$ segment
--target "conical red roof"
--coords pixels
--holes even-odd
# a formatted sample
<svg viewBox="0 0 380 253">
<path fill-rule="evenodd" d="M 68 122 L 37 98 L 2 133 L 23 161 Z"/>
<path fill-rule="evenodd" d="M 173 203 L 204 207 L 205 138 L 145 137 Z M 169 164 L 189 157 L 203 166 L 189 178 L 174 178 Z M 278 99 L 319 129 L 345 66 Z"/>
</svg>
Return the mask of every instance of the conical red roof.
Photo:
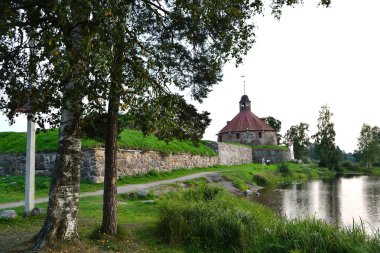
<svg viewBox="0 0 380 253">
<path fill-rule="evenodd" d="M 242 111 L 238 114 L 230 121 L 227 124 L 219 133 L 233 132 L 252 131 L 275 131 L 272 127 L 265 123 L 265 121 L 261 119 L 254 114 L 250 111 Z"/>
</svg>

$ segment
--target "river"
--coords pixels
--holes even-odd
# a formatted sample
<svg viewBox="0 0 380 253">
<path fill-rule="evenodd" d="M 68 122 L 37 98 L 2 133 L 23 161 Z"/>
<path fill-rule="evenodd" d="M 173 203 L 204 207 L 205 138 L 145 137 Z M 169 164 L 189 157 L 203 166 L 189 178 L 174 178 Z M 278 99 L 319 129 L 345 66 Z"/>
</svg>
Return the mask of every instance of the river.
<svg viewBox="0 0 380 253">
<path fill-rule="evenodd" d="M 264 189 L 260 191 L 260 195 L 254 197 L 255 200 L 275 210 L 282 215 L 290 219 L 309 217 L 315 217 L 323 220 L 331 224 L 336 224 L 340 226 L 352 226 L 354 219 L 356 223 L 363 222 L 368 233 L 372 234 L 374 230 L 380 230 L 380 177 L 362 176 L 364 175 L 347 176 L 326 180 L 316 180 L 301 184 L 283 185 L 276 189 Z"/>
</svg>

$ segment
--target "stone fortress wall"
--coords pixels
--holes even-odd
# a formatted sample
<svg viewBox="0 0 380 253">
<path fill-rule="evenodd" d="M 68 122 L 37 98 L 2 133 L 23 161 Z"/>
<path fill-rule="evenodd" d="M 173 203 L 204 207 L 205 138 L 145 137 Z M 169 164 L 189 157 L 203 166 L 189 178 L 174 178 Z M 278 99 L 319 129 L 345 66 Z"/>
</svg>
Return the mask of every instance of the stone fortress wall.
<svg viewBox="0 0 380 253">
<path fill-rule="evenodd" d="M 164 154 L 154 151 L 128 150 L 119 150 L 117 155 L 118 171 L 118 176 L 135 175 L 148 172 L 151 170 L 166 171 L 170 171 L 181 168 L 207 167 L 217 165 L 230 165 L 245 164 L 255 162 L 261 162 L 262 158 L 268 159 L 274 162 L 281 162 L 288 159 L 287 150 L 257 150 L 247 147 L 218 142 L 216 143 L 210 143 L 210 147 L 219 154 L 211 157 L 206 156 L 192 155 L 184 153 L 178 154 Z M 81 172 L 81 178 L 93 182 L 99 183 L 104 181 L 104 149 L 90 149 L 82 151 Z M 0 175 L 24 175 L 25 171 L 25 154 L 0 154 Z M 56 157 L 56 153 L 36 153 L 36 175 L 49 175 L 54 167 Z"/>
<path fill-rule="evenodd" d="M 245 132 L 228 132 L 219 134 L 219 141 L 228 142 L 232 142 L 246 144 L 258 146 L 263 145 L 277 145 L 277 137 L 275 132 L 273 131 L 247 131 Z"/>
</svg>

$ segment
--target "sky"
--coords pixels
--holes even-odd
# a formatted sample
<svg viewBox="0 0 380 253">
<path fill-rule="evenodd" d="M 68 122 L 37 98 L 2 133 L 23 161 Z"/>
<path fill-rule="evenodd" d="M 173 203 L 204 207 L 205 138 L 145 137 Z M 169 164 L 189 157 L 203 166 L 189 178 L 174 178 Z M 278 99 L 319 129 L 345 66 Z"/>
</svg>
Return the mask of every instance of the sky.
<svg viewBox="0 0 380 253">
<path fill-rule="evenodd" d="M 246 93 L 251 101 L 252 112 L 260 117 L 272 116 L 282 122 L 282 135 L 292 126 L 304 122 L 310 125 L 309 137 L 317 132 L 317 122 L 321 106 L 327 104 L 333 114 L 332 121 L 335 125 L 336 137 L 336 144 L 347 153 L 357 149 L 357 140 L 363 123 L 380 126 L 380 119 L 379 115 L 380 103 L 378 88 L 380 83 L 380 35 L 379 31 L 380 19 L 378 12 L 380 5 L 380 0 L 333 0 L 330 8 L 317 7 L 317 1 L 306 0 L 303 7 L 286 8 L 280 21 L 275 20 L 269 13 L 257 20 L 256 42 L 242 64 L 237 70 L 233 64 L 225 65 L 223 82 L 216 86 L 202 105 L 198 105 L 198 109 L 209 111 L 213 120 L 204 135 L 205 139 L 216 140 L 216 135 L 225 125 L 227 120 L 231 120 L 239 111 L 238 103 L 243 93 L 243 74 L 246 84 Z"/>
<path fill-rule="evenodd" d="M 346 152 L 351 152 L 357 148 L 357 142 L 363 122 L 373 126 L 380 126 L 380 118 L 378 112 L 380 105 L 379 93 L 375 86 L 380 84 L 380 35 L 379 31 L 380 19 L 378 12 L 380 5 L 380 0 L 333 0 L 330 8 L 317 7 L 317 0 L 305 0 L 304 5 L 293 8 L 285 8 L 280 22 L 272 17 L 269 11 L 263 16 L 257 18 L 256 42 L 246 57 L 243 64 L 236 68 L 234 63 L 226 64 L 223 73 L 223 81 L 214 87 L 212 91 L 202 104 L 196 104 L 198 109 L 209 111 L 212 122 L 205 132 L 204 139 L 216 141 L 216 135 L 225 125 L 227 121 L 232 119 L 239 111 L 239 102 L 243 92 L 243 79 L 246 83 L 246 93 L 250 98 L 253 113 L 260 117 L 272 116 L 282 122 L 282 135 L 292 126 L 304 122 L 310 125 L 310 136 L 317 132 L 317 121 L 321 106 L 327 104 L 334 115 L 331 120 L 335 124 L 336 144 Z M 17 118 L 15 125 L 9 126 L 4 115 L 0 114 L 0 131 L 26 131 L 26 121 L 24 116 Z"/>
</svg>

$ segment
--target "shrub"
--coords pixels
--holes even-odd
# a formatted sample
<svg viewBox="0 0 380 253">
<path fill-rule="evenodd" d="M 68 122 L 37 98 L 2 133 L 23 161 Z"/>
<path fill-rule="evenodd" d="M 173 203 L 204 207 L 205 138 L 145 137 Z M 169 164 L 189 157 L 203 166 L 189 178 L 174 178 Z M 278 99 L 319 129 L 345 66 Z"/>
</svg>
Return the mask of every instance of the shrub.
<svg viewBox="0 0 380 253">
<path fill-rule="evenodd" d="M 144 191 L 141 191 L 141 193 L 139 192 L 134 192 L 123 194 L 119 194 L 118 197 L 120 200 L 129 201 L 147 200 L 151 200 L 155 198 L 155 195 L 151 192 L 149 191 L 145 193 Z"/>
<path fill-rule="evenodd" d="M 281 174 L 288 174 L 290 173 L 290 169 L 288 164 L 286 163 L 282 163 L 278 165 L 277 168 Z"/>
<path fill-rule="evenodd" d="M 239 203 L 229 194 L 219 187 L 211 186 L 204 186 L 197 189 L 192 189 L 183 193 L 182 196 L 175 196 L 181 200 L 174 201 L 167 199 L 162 202 L 160 206 L 160 221 L 158 227 L 158 232 L 166 242 L 178 244 L 184 244 L 191 247 L 201 249 L 207 252 L 242 252 L 250 245 L 256 224 L 256 219 L 249 210 L 245 210 L 238 208 Z"/>
<path fill-rule="evenodd" d="M 360 169 L 359 165 L 355 163 L 353 163 L 350 161 L 344 161 L 342 162 L 338 165 L 341 165 L 339 166 L 347 170 L 354 171 L 359 171 Z"/>
<path fill-rule="evenodd" d="M 260 174 L 255 174 L 253 177 L 253 181 L 257 183 L 258 185 L 263 186 L 267 185 L 268 181 L 267 179 L 264 175 Z"/>
</svg>

